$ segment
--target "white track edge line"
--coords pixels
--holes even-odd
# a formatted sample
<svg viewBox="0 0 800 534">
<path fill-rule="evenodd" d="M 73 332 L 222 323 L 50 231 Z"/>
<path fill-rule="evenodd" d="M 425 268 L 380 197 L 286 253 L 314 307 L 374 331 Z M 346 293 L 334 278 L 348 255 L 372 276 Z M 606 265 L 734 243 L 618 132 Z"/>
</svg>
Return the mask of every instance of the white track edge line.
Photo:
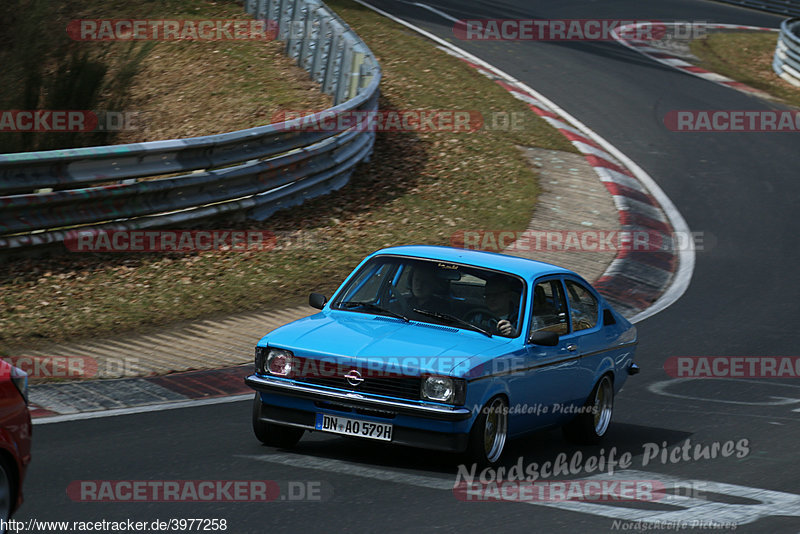
<svg viewBox="0 0 800 534">
<path fill-rule="evenodd" d="M 115 409 L 49 416 L 45 416 L 32 419 L 32 424 L 37 425 L 65 422 L 80 420 L 93 419 L 159 411 L 217 404 L 221 404 L 248 400 L 252 400 L 253 394 L 249 393 L 245 394 L 223 397 L 217 397 L 209 399 L 197 399 L 167 403 L 155 404 Z"/>
</svg>

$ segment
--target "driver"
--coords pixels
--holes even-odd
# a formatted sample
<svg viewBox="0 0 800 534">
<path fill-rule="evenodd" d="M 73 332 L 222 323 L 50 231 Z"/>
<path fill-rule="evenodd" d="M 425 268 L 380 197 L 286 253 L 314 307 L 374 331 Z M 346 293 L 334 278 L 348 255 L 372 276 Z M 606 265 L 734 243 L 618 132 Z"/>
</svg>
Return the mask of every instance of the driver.
<svg viewBox="0 0 800 534">
<path fill-rule="evenodd" d="M 511 337 L 515 337 L 516 333 L 516 326 L 518 322 L 518 315 L 520 299 L 520 293 L 513 280 L 506 276 L 497 276 L 487 280 L 485 287 L 485 297 L 487 306 L 497 320 L 497 324 L 494 327 L 495 333 L 505 336 Z"/>
</svg>

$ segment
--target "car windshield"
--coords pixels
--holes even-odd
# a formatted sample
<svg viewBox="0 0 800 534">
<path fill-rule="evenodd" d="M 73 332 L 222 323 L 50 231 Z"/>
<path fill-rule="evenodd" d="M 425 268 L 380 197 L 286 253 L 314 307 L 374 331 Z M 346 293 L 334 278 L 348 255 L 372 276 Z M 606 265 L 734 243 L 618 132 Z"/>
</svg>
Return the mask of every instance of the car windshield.
<svg viewBox="0 0 800 534">
<path fill-rule="evenodd" d="M 472 266 L 439 261 L 393 256 L 376 256 L 364 265 L 350 280 L 332 303 L 334 309 L 391 316 L 403 320 L 421 321 L 480 331 L 488 335 L 516 337 L 520 331 L 525 283 L 515 275 Z"/>
</svg>

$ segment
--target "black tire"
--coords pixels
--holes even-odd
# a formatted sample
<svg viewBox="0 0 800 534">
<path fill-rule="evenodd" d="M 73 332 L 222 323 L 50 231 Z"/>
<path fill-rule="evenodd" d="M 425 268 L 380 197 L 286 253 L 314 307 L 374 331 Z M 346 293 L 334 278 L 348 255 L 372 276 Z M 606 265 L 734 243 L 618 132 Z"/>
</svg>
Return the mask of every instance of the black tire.
<svg viewBox="0 0 800 534">
<path fill-rule="evenodd" d="M 508 429 L 508 403 L 504 397 L 496 396 L 489 400 L 486 405 L 482 408 L 471 429 L 466 454 L 468 462 L 473 462 L 483 467 L 497 465 L 500 461 L 507 441 Z"/>
<path fill-rule="evenodd" d="M 563 427 L 563 435 L 569 441 L 579 444 L 591 445 L 599 443 L 607 433 L 613 412 L 613 383 L 610 375 L 606 374 L 598 382 L 584 405 L 584 411 L 578 415 L 569 423 Z"/>
<path fill-rule="evenodd" d="M 254 398 L 252 416 L 253 431 L 258 440 L 265 445 L 286 449 L 294 447 L 299 441 L 304 433 L 304 429 L 271 423 L 260 419 L 262 404 L 259 393 L 256 393 Z"/>
</svg>

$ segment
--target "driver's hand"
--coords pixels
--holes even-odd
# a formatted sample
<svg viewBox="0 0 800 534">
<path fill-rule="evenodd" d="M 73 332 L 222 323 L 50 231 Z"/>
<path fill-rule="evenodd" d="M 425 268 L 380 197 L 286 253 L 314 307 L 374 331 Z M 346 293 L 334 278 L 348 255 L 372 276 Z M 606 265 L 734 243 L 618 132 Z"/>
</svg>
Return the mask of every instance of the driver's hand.
<svg viewBox="0 0 800 534">
<path fill-rule="evenodd" d="M 513 327 L 509 320 L 500 320 L 497 324 L 497 329 L 501 335 L 507 336 L 512 334 L 513 330 Z"/>
</svg>

